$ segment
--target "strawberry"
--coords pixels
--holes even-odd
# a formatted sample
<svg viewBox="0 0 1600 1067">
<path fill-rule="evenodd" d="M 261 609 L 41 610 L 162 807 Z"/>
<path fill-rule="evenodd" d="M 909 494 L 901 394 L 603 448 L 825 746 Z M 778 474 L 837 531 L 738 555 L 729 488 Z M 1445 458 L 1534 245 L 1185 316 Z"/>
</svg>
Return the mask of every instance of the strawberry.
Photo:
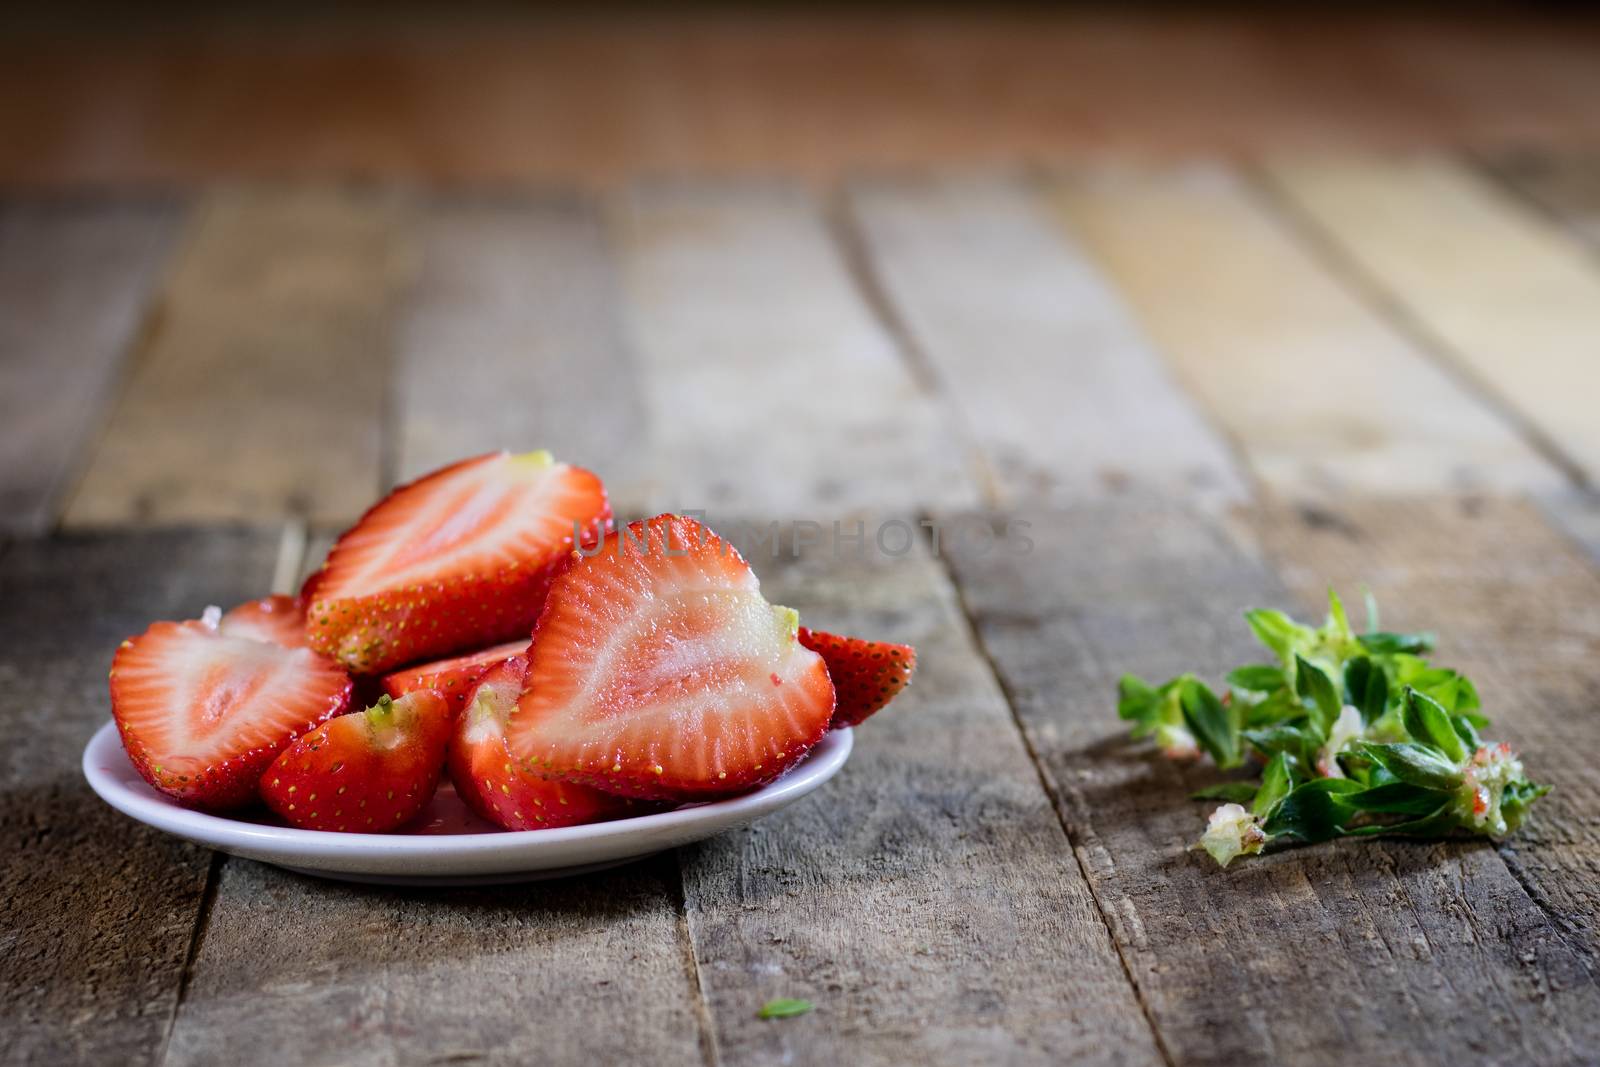
<svg viewBox="0 0 1600 1067">
<path fill-rule="evenodd" d="M 507 727 L 508 747 L 522 767 L 533 773 L 637 797 L 685 801 L 736 793 L 770 781 L 796 762 L 824 735 L 833 712 L 834 694 L 822 657 L 798 644 L 796 612 L 766 603 L 755 576 L 734 548 L 694 520 L 663 514 L 614 533 L 555 580 L 535 631 L 525 689 Z"/>
<path fill-rule="evenodd" d="M 505 724 L 521 693 L 528 662 L 526 656 L 514 656 L 489 669 L 471 691 L 466 713 L 460 717 L 449 750 L 448 765 L 458 796 L 483 818 L 509 830 L 543 829 L 592 822 L 623 814 L 633 802 L 577 784 L 553 781 L 525 774 L 514 766 L 506 746 Z"/>
<path fill-rule="evenodd" d="M 382 687 L 392 697 L 397 699 L 417 689 L 435 689 L 450 701 L 452 710 L 458 712 L 468 704 L 468 697 L 475 684 L 488 670 L 527 650 L 528 641 L 523 639 L 455 657 L 408 668 L 382 676 Z"/>
<path fill-rule="evenodd" d="M 447 700 L 432 690 L 418 690 L 396 701 L 386 695 L 366 711 L 334 718 L 298 739 L 282 752 L 261 777 L 261 797 L 270 808 L 289 823 L 304 829 L 377 833 L 393 831 L 416 816 L 432 798 L 442 772 L 453 719 Z"/>
<path fill-rule="evenodd" d="M 797 635 L 801 644 L 819 653 L 824 658 L 837 695 L 837 704 L 831 724 L 831 729 L 857 725 L 878 711 L 910 684 L 916 665 L 916 651 L 912 646 L 873 641 L 852 637 L 843 637 L 802 627 Z"/>
<path fill-rule="evenodd" d="M 143 777 L 155 788 L 190 806 L 224 810 L 253 801 L 262 772 L 296 735 L 347 709 L 353 685 L 346 672 L 331 660 L 304 648 L 296 649 L 223 632 L 211 618 L 206 621 L 157 622 L 141 635 L 123 642 L 114 657 L 110 678 L 111 707 L 127 753 Z"/>
<path fill-rule="evenodd" d="M 297 598 L 281 595 L 271 596 L 239 605 L 222 615 L 219 624 L 220 631 L 225 634 L 276 643 L 290 648 L 307 646 L 303 606 Z"/>
<path fill-rule="evenodd" d="M 589 544 L 611 528 L 611 511 L 601 481 L 588 471 L 555 462 L 547 451 L 515 455 L 499 452 L 463 461 L 395 490 L 340 537 L 324 564 L 303 586 L 309 644 L 359 673 L 381 673 L 400 665 L 519 638 L 530 632 L 554 572 L 565 566 L 575 544 Z"/>
</svg>

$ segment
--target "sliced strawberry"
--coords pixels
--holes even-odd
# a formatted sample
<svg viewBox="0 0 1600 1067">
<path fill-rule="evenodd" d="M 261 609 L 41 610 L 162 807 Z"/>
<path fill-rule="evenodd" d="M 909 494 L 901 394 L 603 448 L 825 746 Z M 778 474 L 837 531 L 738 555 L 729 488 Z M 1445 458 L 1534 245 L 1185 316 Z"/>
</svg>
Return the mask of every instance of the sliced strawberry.
<svg viewBox="0 0 1600 1067">
<path fill-rule="evenodd" d="M 382 680 L 383 689 L 395 700 L 417 689 L 435 689 L 450 701 L 452 709 L 458 712 L 467 705 L 469 695 L 475 683 L 492 668 L 525 651 L 529 641 L 523 639 L 454 657 L 408 668 L 385 675 Z"/>
<path fill-rule="evenodd" d="M 460 462 L 394 491 L 340 537 L 323 566 L 303 587 L 309 643 L 359 673 L 379 673 L 403 664 L 506 641 L 529 634 L 554 573 L 565 565 L 575 543 L 592 543 L 611 527 L 610 509 L 601 481 L 588 471 L 555 462 L 546 451 L 517 455 L 500 452 Z"/>
<path fill-rule="evenodd" d="M 336 717 L 290 744 L 261 777 L 260 795 L 270 808 L 289 823 L 304 829 L 375 833 L 391 832 L 416 816 L 432 798 L 442 771 L 454 716 L 443 696 L 430 690 L 418 690 L 396 701 L 385 695 L 367 711 Z"/>
<path fill-rule="evenodd" d="M 303 606 L 298 598 L 281 595 L 272 596 L 240 604 L 221 616 L 219 629 L 223 634 L 276 643 L 290 648 L 307 646 Z"/>
<path fill-rule="evenodd" d="M 837 702 L 830 728 L 857 725 L 881 709 L 910 684 L 916 665 L 916 651 L 912 646 L 845 637 L 801 627 L 798 634 L 800 644 L 819 653 L 824 658 L 837 695 Z"/>
<path fill-rule="evenodd" d="M 474 687 L 465 714 L 460 717 L 449 750 L 448 767 L 458 795 L 483 818 L 509 830 L 544 829 L 599 821 L 626 813 L 635 802 L 580 785 L 525 774 L 514 765 L 505 742 L 505 724 L 522 691 L 528 661 L 525 656 L 514 656 L 489 669 Z"/>
<path fill-rule="evenodd" d="M 190 806 L 223 809 L 251 802 L 262 772 L 295 736 L 347 709 L 353 685 L 346 672 L 331 660 L 306 648 L 290 649 L 274 643 L 228 634 L 209 622 L 156 622 L 143 635 L 124 641 L 115 654 L 110 679 L 112 708 L 127 754 L 150 785 Z"/>
<path fill-rule="evenodd" d="M 509 750 L 528 771 L 625 795 L 682 801 L 741 792 L 779 776 L 824 735 L 833 711 L 833 690 L 821 657 L 798 644 L 796 612 L 766 603 L 753 573 L 734 548 L 693 520 L 665 514 L 612 535 L 555 580 L 535 632 L 525 690 L 507 728 Z"/>
</svg>

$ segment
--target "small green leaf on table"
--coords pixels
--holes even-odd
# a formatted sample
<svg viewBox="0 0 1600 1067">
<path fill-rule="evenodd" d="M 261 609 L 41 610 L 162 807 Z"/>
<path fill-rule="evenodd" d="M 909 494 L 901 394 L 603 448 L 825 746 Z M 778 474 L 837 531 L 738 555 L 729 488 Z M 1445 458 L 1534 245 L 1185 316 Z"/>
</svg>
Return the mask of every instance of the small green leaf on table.
<svg viewBox="0 0 1600 1067">
<path fill-rule="evenodd" d="M 788 1018 L 807 1014 L 814 1010 L 814 1005 L 808 1000 L 797 998 L 776 998 L 765 1003 L 758 1012 L 758 1017 L 765 1020 Z"/>
</svg>

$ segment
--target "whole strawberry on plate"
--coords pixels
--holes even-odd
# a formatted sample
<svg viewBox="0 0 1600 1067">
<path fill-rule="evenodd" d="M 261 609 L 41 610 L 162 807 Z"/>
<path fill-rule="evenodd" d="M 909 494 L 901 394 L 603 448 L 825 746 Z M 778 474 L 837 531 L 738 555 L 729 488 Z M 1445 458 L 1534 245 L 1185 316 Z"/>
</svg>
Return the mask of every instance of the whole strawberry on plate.
<svg viewBox="0 0 1600 1067">
<path fill-rule="evenodd" d="M 522 692 L 528 661 L 520 655 L 504 660 L 487 671 L 470 692 L 465 711 L 459 718 L 449 749 L 448 765 L 458 796 L 481 817 L 508 830 L 544 829 L 593 822 L 625 814 L 634 806 L 632 801 L 573 783 L 551 781 L 524 773 L 514 764 L 506 746 L 505 725 Z"/>
<path fill-rule="evenodd" d="M 528 640 L 522 639 L 453 657 L 399 670 L 382 677 L 383 689 L 395 700 L 418 689 L 434 689 L 446 697 L 455 711 L 465 708 L 475 684 L 491 669 L 526 651 Z"/>
<path fill-rule="evenodd" d="M 462 461 L 393 491 L 339 538 L 321 569 L 310 577 L 302 590 L 309 644 L 358 673 L 382 673 L 400 665 L 506 641 L 529 634 L 554 574 L 565 565 L 574 545 L 592 542 L 611 527 L 611 512 L 601 480 L 587 470 L 556 462 L 543 451 L 514 455 L 504 451 Z"/>
<path fill-rule="evenodd" d="M 432 798 L 442 772 L 454 716 L 444 698 L 432 690 L 418 690 L 396 701 L 386 695 L 365 711 L 336 717 L 288 745 L 261 777 L 261 797 L 281 818 L 302 829 L 372 833 L 391 832 L 417 816 Z"/>
<path fill-rule="evenodd" d="M 524 691 L 506 729 L 510 752 L 527 771 L 630 796 L 683 801 L 736 794 L 769 782 L 798 761 L 825 734 L 834 710 L 834 691 L 823 658 L 798 642 L 798 614 L 764 601 L 755 575 L 733 547 L 693 519 L 664 514 L 612 534 L 554 580 L 534 635 Z"/>
<path fill-rule="evenodd" d="M 353 686 L 347 673 L 330 659 L 311 651 L 227 632 L 217 623 L 218 609 L 210 609 L 204 621 L 156 622 L 143 634 L 123 642 L 115 654 L 110 677 L 111 708 L 129 758 L 148 783 L 187 805 L 216 809 L 235 807 L 253 801 L 262 770 L 299 734 L 346 710 Z"/>
</svg>

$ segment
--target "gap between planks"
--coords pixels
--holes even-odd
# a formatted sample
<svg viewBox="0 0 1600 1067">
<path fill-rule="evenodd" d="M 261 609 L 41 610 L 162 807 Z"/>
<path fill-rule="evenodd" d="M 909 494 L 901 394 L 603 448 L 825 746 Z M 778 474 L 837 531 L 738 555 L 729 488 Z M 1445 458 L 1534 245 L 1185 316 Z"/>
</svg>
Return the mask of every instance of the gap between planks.
<svg viewBox="0 0 1600 1067">
<path fill-rule="evenodd" d="M 1600 429 L 1585 398 L 1600 389 L 1600 376 L 1591 357 L 1600 322 L 1600 270 L 1585 243 L 1451 158 L 1424 156 L 1396 159 L 1275 160 L 1263 165 L 1272 182 L 1354 266 L 1398 299 L 1419 328 L 1439 338 L 1439 348 L 1539 428 L 1588 483 L 1600 472 Z"/>
<path fill-rule="evenodd" d="M 1323 267 L 1418 351 L 1428 357 L 1524 439 L 1541 456 L 1574 485 L 1587 490 L 1591 481 L 1580 462 L 1545 428 L 1509 400 L 1495 384 L 1470 366 L 1444 337 L 1428 325 L 1424 318 L 1408 305 L 1403 295 L 1391 289 L 1329 235 L 1263 164 L 1241 165 L 1243 176 Z"/>
<path fill-rule="evenodd" d="M 960 406 L 952 402 L 949 386 L 905 319 L 885 279 L 860 216 L 860 208 L 842 187 L 832 190 L 825 207 L 832 237 L 862 300 L 915 377 L 946 406 L 978 476 L 979 488 L 990 509 L 1004 505 L 1004 495 L 986 449 Z M 1175 1063 L 1106 911 L 1099 889 L 1085 866 L 1045 766 L 1019 714 L 1014 697 L 977 628 L 970 606 L 946 556 L 939 550 L 926 523 L 936 520 L 930 511 L 918 513 L 920 534 L 943 580 L 949 585 L 966 637 L 988 677 L 1005 704 L 1014 731 L 1033 768 L 1040 789 L 1048 799 L 1066 842 L 1146 1023 L 1157 1054 L 1170 1067 Z"/>
<path fill-rule="evenodd" d="M 1117 954 L 1120 964 L 1147 1024 L 1157 1052 L 1167 1067 L 1176 1067 L 1176 1061 L 1157 1024 L 1154 1013 L 1110 916 L 1098 882 L 1084 861 L 1077 839 L 1065 814 L 1065 806 L 1043 758 L 1020 713 L 1012 689 L 1000 671 L 992 654 L 978 627 L 976 617 L 947 556 L 929 543 L 929 547 L 942 574 L 950 586 L 968 638 L 993 683 L 1003 698 L 1015 730 L 1033 766 L 1041 789 L 1049 800 L 1078 869 L 1089 891 L 1107 935 Z M 933 515 L 924 513 L 923 519 L 935 519 Z"/>
</svg>

